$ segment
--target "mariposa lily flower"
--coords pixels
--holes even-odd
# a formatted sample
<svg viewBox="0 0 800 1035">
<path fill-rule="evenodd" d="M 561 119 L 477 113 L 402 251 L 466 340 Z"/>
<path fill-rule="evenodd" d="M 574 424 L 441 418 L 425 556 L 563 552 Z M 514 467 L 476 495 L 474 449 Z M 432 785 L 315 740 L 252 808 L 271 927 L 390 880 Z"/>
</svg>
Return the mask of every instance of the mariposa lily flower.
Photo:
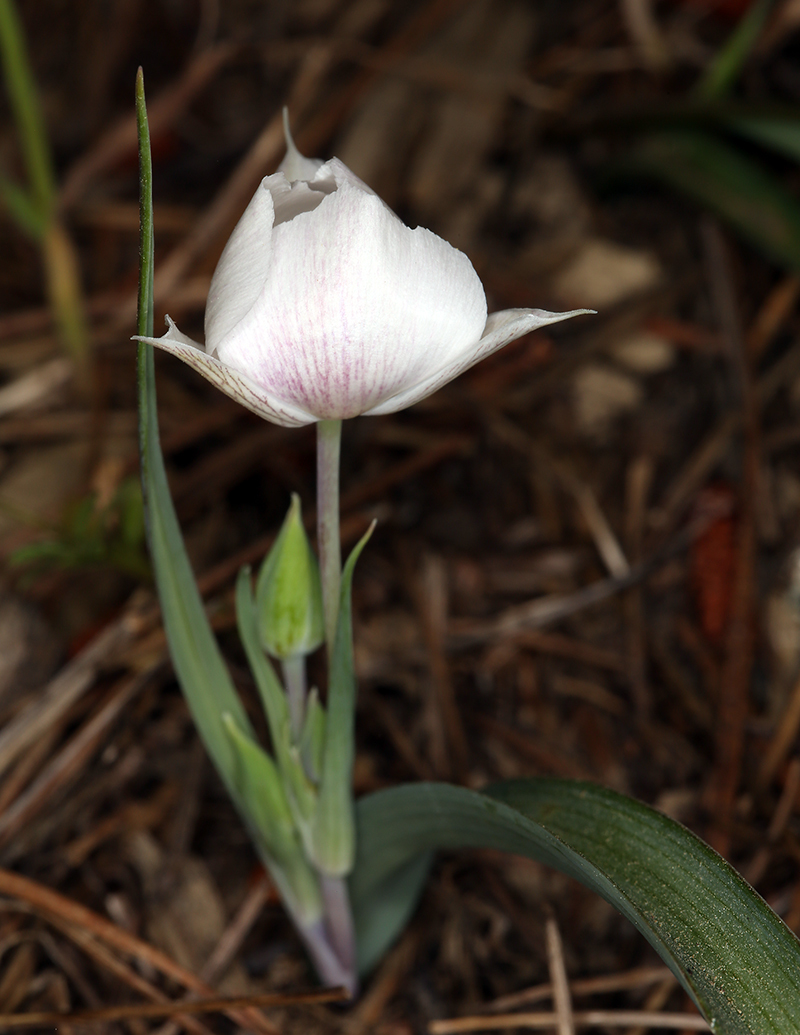
<svg viewBox="0 0 800 1035">
<path fill-rule="evenodd" d="M 142 339 L 179 357 L 235 400 L 270 421 L 285 426 L 394 412 L 418 402 L 488 355 L 530 331 L 588 311 L 552 313 L 536 309 L 511 309 L 488 315 L 483 286 L 467 256 L 427 229 L 409 229 L 364 182 L 336 158 L 325 163 L 300 156 L 287 134 L 289 150 L 278 172 L 263 179 L 227 244 L 211 281 L 206 311 L 204 347 L 181 333 L 170 318 L 164 337 Z"/>
</svg>

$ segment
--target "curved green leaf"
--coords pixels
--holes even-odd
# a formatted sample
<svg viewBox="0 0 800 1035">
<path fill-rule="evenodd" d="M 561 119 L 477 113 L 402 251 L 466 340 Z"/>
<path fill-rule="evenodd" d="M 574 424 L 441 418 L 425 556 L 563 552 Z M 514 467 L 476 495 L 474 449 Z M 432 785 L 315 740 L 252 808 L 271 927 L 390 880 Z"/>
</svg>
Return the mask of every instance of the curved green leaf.
<svg viewBox="0 0 800 1035">
<path fill-rule="evenodd" d="M 361 800 L 357 806 L 358 853 L 350 884 L 358 937 L 375 941 L 370 918 L 392 875 L 405 875 L 404 900 L 396 903 L 398 915 L 412 907 L 420 886 L 409 888 L 411 868 L 421 854 L 437 849 L 485 847 L 513 852 L 537 859 L 575 878 L 610 902 L 639 929 L 667 963 L 717 1032 L 727 1035 L 800 1035 L 800 942 L 728 863 L 688 830 L 649 807 L 608 790 L 580 782 L 545 778 L 502 783 L 480 793 L 443 784 L 421 784 L 380 791 Z M 376 961 L 360 953 L 360 962 L 366 968 Z"/>
</svg>

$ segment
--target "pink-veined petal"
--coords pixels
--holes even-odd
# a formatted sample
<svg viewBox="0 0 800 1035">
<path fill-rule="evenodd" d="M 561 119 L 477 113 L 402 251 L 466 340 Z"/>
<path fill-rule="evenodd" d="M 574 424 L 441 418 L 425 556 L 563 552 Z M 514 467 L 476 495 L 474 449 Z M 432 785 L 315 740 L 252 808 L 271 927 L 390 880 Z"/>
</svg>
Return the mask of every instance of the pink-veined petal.
<svg viewBox="0 0 800 1035">
<path fill-rule="evenodd" d="M 138 337 L 134 340 L 149 343 L 179 358 L 235 401 L 270 422 L 287 427 L 295 427 L 313 423 L 317 418 L 293 405 L 271 396 L 245 376 L 239 373 L 204 351 L 203 347 L 182 333 L 168 316 L 169 330 L 160 338 Z"/>
<path fill-rule="evenodd" d="M 449 364 L 418 383 L 364 411 L 365 415 L 373 416 L 395 412 L 410 406 L 433 393 L 470 367 L 510 342 L 536 329 L 580 315 L 589 314 L 595 311 L 585 309 L 556 313 L 533 309 L 512 309 L 493 313 L 487 319 L 483 335 L 474 344 L 465 350 Z"/>
<path fill-rule="evenodd" d="M 467 257 L 427 229 L 408 229 L 373 192 L 369 191 L 335 158 L 319 171 L 320 178 L 329 170 L 336 180 L 336 191 L 324 197 L 317 207 L 273 228 L 272 259 L 262 294 L 243 319 L 215 348 L 220 359 L 252 380 L 273 397 L 289 401 L 319 419 L 352 417 L 382 404 L 449 367 L 479 339 L 487 319 L 483 287 Z"/>
</svg>

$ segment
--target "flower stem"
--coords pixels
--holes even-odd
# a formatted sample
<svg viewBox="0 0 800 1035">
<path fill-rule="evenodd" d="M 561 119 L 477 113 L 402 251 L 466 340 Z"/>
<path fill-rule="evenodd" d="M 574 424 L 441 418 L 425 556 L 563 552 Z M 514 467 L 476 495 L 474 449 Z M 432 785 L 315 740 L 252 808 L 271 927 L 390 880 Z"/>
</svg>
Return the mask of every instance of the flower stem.
<svg viewBox="0 0 800 1035">
<path fill-rule="evenodd" d="M 306 694 L 306 661 L 304 655 L 299 654 L 283 660 L 282 667 L 285 687 L 287 692 L 291 733 L 296 744 L 300 740 L 305 716 Z"/>
<path fill-rule="evenodd" d="M 346 878 L 323 875 L 320 880 L 325 908 L 327 935 L 344 973 L 352 976 L 347 988 L 354 994 L 355 989 L 351 983 L 357 981 L 355 958 L 356 952 L 353 920 Z"/>
<path fill-rule="evenodd" d="M 339 474 L 341 431 L 341 420 L 326 420 L 317 423 L 317 528 L 326 640 L 329 664 L 332 660 L 339 613 L 342 568 L 341 561 L 339 498 Z M 316 949 L 319 955 L 321 946 L 330 949 L 333 960 L 319 958 L 318 964 L 328 968 L 320 973 L 330 981 L 337 970 L 340 982 L 354 995 L 357 988 L 355 964 L 355 936 L 346 878 L 319 872 L 324 908 L 324 931 L 316 933 Z"/>
<path fill-rule="evenodd" d="M 304 942 L 318 974 L 323 984 L 331 987 L 344 986 L 352 998 L 356 996 L 358 989 L 358 978 L 353 966 L 343 966 L 330 940 L 327 922 L 320 920 L 312 924 L 304 926 L 296 922 L 297 928 Z"/>
<path fill-rule="evenodd" d="M 341 571 L 341 553 L 339 523 L 339 465 L 341 434 L 341 420 L 324 420 L 317 423 L 317 526 L 326 638 L 329 660 L 332 655 L 338 617 Z"/>
</svg>

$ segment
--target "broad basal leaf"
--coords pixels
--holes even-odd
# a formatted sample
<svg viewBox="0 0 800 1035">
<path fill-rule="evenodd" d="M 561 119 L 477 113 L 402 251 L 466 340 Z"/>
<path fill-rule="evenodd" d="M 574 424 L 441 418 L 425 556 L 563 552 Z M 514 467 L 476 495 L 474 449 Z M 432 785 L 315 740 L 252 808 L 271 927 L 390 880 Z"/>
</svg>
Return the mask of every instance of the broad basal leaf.
<svg viewBox="0 0 800 1035">
<path fill-rule="evenodd" d="M 610 791 L 583 782 L 536 778 L 496 785 L 480 793 L 443 784 L 419 784 L 378 792 L 359 801 L 357 809 L 358 853 L 350 881 L 362 969 L 368 969 L 392 939 L 387 925 L 394 914 L 399 931 L 421 890 L 425 854 L 438 849 L 480 847 L 504 850 L 534 858 L 572 876 L 613 904 L 639 929 L 667 963 L 717 1032 L 726 1035 L 798 1035 L 800 1031 L 800 943 L 768 906 L 724 860 L 688 830 L 653 809 Z M 375 910 L 382 910 L 383 930 L 375 930 Z M 385 896 L 394 892 L 393 914 Z"/>
</svg>

